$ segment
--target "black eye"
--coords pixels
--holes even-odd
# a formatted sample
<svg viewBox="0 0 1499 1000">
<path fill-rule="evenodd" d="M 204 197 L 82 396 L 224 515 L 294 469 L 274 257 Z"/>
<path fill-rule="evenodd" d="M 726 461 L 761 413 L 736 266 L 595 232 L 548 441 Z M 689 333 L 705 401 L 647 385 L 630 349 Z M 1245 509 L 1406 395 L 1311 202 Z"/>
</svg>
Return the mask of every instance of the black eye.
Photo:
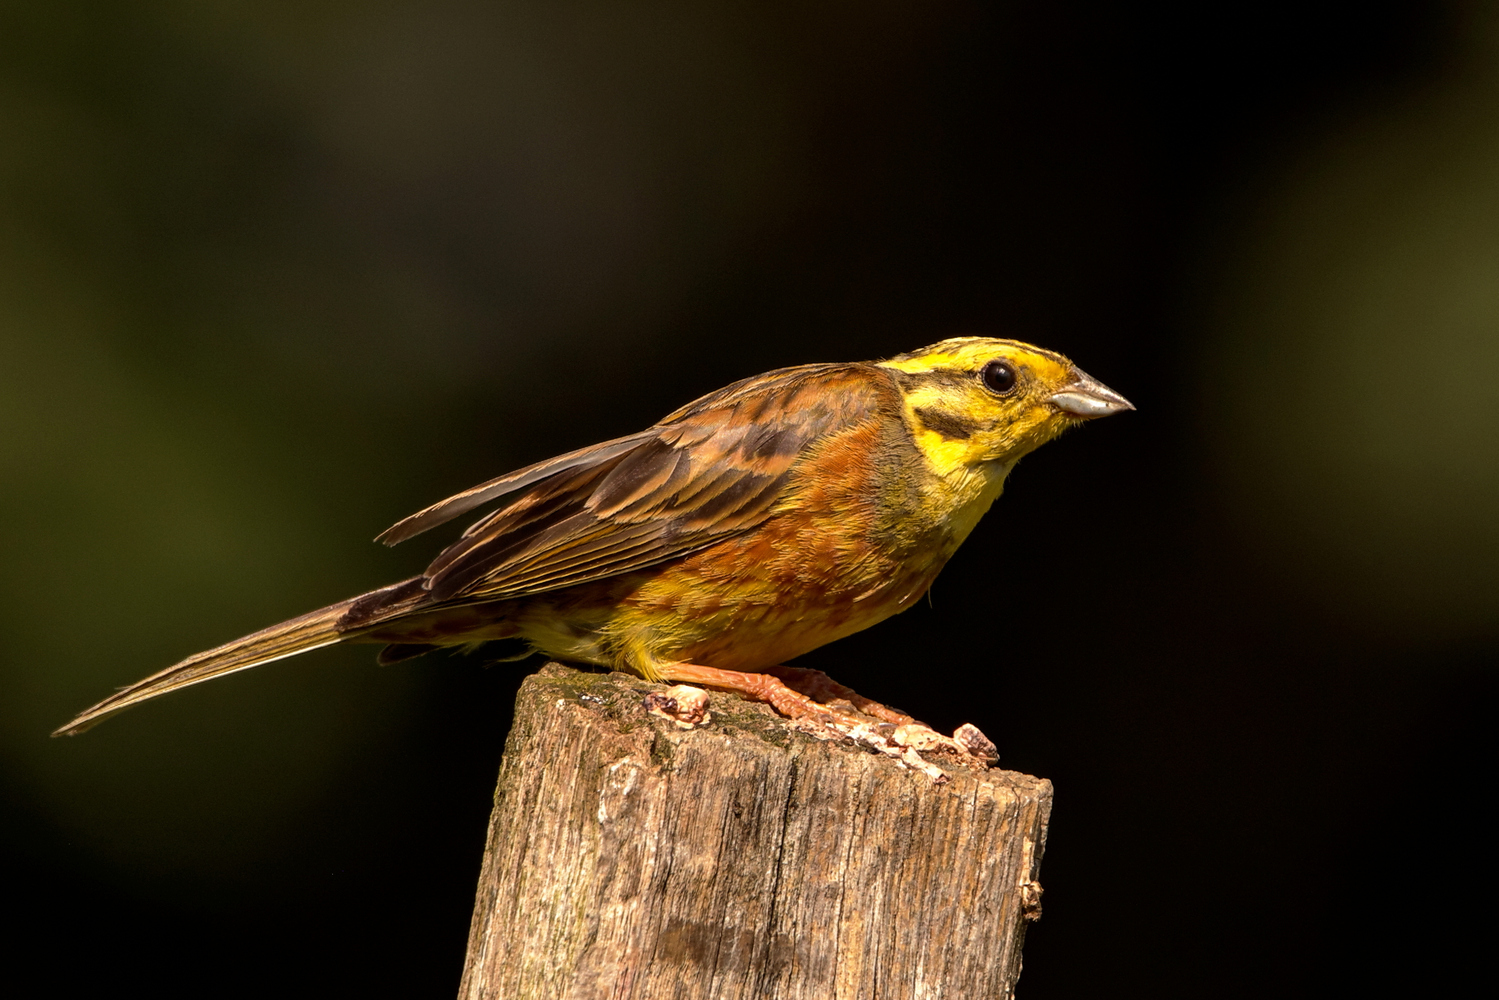
<svg viewBox="0 0 1499 1000">
<path fill-rule="evenodd" d="M 980 374 L 982 380 L 987 388 L 997 394 L 1005 394 L 1014 389 L 1017 381 L 1017 375 L 1015 369 L 1008 363 L 1001 361 L 992 361 L 983 368 Z"/>
</svg>

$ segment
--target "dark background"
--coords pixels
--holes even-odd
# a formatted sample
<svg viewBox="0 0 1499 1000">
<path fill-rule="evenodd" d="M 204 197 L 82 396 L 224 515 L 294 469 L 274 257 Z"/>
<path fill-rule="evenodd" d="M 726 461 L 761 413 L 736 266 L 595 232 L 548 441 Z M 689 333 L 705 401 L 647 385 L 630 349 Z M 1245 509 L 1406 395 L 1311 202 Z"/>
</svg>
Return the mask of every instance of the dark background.
<svg viewBox="0 0 1499 1000">
<path fill-rule="evenodd" d="M 385 550 L 368 539 L 409 511 L 513 467 L 636 429 L 729 380 L 790 363 L 881 357 L 962 333 L 1015 336 L 1063 351 L 1140 407 L 1037 452 L 919 609 L 801 660 L 945 728 L 970 718 L 999 742 L 1006 764 L 1056 782 L 1044 919 L 1028 936 L 1022 996 L 1441 996 L 1488 968 L 1493 880 L 1492 774 L 1499 617 L 1499 29 L 1480 4 L 791 2 L 218 3 L 0 4 L 0 494 L 5 530 L 0 768 L 7 976 L 63 996 L 127 986 L 161 996 L 449 996 L 456 988 L 493 779 L 521 669 L 439 656 L 378 669 L 369 648 L 331 649 L 164 699 L 73 741 L 45 737 L 76 710 L 190 652 L 416 571 L 448 534 Z"/>
</svg>

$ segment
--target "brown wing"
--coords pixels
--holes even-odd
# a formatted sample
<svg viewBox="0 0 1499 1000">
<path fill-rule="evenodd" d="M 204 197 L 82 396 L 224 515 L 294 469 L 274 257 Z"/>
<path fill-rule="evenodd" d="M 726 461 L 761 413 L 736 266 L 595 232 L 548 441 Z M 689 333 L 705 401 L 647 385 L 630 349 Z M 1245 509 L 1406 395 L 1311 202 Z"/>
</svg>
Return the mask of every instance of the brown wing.
<svg viewBox="0 0 1499 1000">
<path fill-rule="evenodd" d="M 420 604 L 481 602 L 541 593 L 641 569 L 688 553 L 756 527 L 773 511 L 791 479 L 798 459 L 820 438 L 872 416 L 878 398 L 864 365 L 812 365 L 780 370 L 737 383 L 683 407 L 649 430 L 541 463 L 475 488 L 404 521 L 385 536 L 399 540 L 493 497 L 523 489 L 516 501 L 476 522 L 430 565 L 420 580 L 427 597 Z"/>
<path fill-rule="evenodd" d="M 491 500 L 523 489 L 546 478 L 571 469 L 592 466 L 630 450 L 652 437 L 650 430 L 584 448 L 535 464 L 486 482 L 450 497 L 400 521 L 377 537 L 376 541 L 392 546 L 446 522 Z"/>
</svg>

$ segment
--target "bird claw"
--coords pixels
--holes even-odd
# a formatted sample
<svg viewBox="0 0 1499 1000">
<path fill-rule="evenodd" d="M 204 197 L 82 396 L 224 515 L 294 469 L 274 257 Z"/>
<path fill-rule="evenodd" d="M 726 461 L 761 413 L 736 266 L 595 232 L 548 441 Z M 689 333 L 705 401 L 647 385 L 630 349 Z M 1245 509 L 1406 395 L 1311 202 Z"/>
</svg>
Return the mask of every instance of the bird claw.
<svg viewBox="0 0 1499 1000">
<path fill-rule="evenodd" d="M 767 703 L 790 721 L 792 727 L 823 740 L 848 737 L 927 775 L 936 784 L 949 780 L 941 768 L 922 757 L 921 752 L 940 755 L 946 762 L 984 770 L 999 757 L 992 743 L 973 725 L 962 726 L 953 737 L 944 736 L 909 716 L 873 701 L 834 681 L 819 671 L 778 666 L 764 672 L 744 673 L 686 663 L 666 664 L 658 671 L 666 678 L 680 683 L 657 698 L 671 696 L 673 692 L 698 684 L 736 692 L 744 697 Z M 646 707 L 688 729 L 693 725 L 684 721 L 677 709 L 663 704 L 657 712 L 649 702 Z"/>
</svg>

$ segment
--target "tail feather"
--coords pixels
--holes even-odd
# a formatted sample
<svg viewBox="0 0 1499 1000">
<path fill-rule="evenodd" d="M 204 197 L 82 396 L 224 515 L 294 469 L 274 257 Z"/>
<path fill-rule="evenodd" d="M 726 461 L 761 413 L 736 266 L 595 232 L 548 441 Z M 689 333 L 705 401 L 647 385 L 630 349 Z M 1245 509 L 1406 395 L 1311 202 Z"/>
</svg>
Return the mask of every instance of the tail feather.
<svg viewBox="0 0 1499 1000">
<path fill-rule="evenodd" d="M 358 597 L 311 612 L 195 655 L 121 690 L 80 714 L 69 723 L 57 729 L 52 736 L 77 735 L 108 717 L 144 701 L 233 672 L 246 669 L 355 637 L 363 630 L 340 630 L 339 622 Z"/>
</svg>

